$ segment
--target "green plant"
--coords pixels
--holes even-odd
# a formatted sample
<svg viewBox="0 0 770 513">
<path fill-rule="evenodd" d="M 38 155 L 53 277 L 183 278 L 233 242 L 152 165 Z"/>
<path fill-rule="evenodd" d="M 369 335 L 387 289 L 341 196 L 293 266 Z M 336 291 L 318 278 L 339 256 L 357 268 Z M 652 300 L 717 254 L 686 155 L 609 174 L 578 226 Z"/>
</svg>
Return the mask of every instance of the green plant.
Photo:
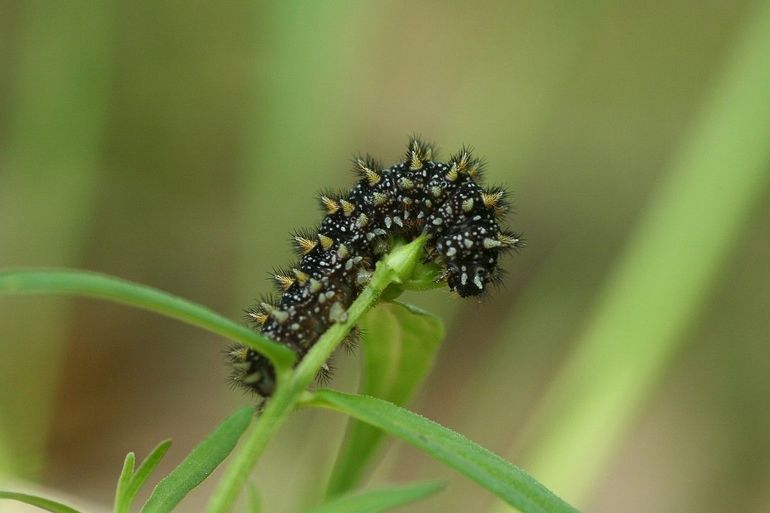
<svg viewBox="0 0 770 513">
<path fill-rule="evenodd" d="M 333 325 L 295 367 L 291 350 L 217 315 L 208 309 L 157 290 L 102 275 L 73 271 L 13 270 L 0 274 L 0 294 L 68 294 L 106 299 L 160 313 L 225 336 L 250 347 L 269 358 L 276 368 L 277 386 L 273 396 L 246 433 L 208 504 L 207 513 L 222 513 L 231 511 L 263 449 L 292 411 L 305 407 L 329 408 L 353 417 L 328 489 L 327 500 L 310 511 L 380 511 L 423 498 L 440 490 L 440 483 L 419 484 L 350 494 L 373 456 L 384 432 L 399 437 L 468 477 L 523 513 L 576 511 L 520 469 L 464 437 L 400 406 L 407 401 L 428 371 L 443 333 L 441 321 L 420 309 L 391 301 L 405 289 L 428 289 L 435 278 L 435 270 L 420 263 L 425 239 L 419 238 L 408 244 L 397 244 L 379 263 L 368 285 L 347 311 L 347 320 Z M 154 513 L 170 511 L 232 451 L 253 416 L 249 408 L 232 414 L 168 476 L 159 483 L 141 511 Z M 365 373 L 359 396 L 326 390 L 308 391 L 308 387 L 326 360 L 359 320 L 366 326 L 382 326 L 365 338 L 363 354 Z M 134 498 L 168 448 L 170 442 L 161 443 L 136 470 L 134 453 L 128 454 L 116 488 L 115 513 L 129 512 Z M 15 499 L 52 511 L 73 513 L 74 509 L 39 497 L 2 491 L 0 498 Z"/>
</svg>

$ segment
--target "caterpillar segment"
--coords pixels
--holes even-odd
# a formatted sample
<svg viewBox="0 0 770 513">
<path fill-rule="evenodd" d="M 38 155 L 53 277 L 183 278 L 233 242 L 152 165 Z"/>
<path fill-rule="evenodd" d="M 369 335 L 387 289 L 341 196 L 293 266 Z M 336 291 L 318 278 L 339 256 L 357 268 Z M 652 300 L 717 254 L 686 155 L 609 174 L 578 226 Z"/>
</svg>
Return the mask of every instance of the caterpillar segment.
<svg viewBox="0 0 770 513">
<path fill-rule="evenodd" d="M 295 232 L 291 242 L 301 260 L 289 270 L 278 270 L 271 275 L 281 297 L 264 301 L 247 310 L 247 319 L 264 335 L 294 350 L 301 359 L 330 326 L 347 319 L 346 311 L 368 282 L 376 263 L 388 249 L 395 238 L 409 241 L 422 234 L 427 235 L 426 258 L 442 266 L 441 279 L 445 280 L 450 290 L 462 297 L 478 296 L 486 292 L 491 285 L 500 282 L 502 273 L 497 262 L 501 254 L 524 246 L 522 236 L 499 225 L 509 208 L 505 189 L 498 187 L 484 188 L 479 182 L 485 165 L 465 146 L 446 162 L 436 161 L 433 145 L 414 137 L 409 141 L 403 160 L 385 168 L 371 157 L 354 157 L 352 167 L 359 181 L 346 193 L 323 193 L 318 198 L 324 216 L 317 230 Z M 228 352 L 233 382 L 266 397 L 272 396 L 275 388 L 275 372 L 268 360 L 251 349 L 238 346 Z M 332 368 L 330 363 L 320 371 L 318 379 L 329 380 Z M 358 336 L 357 331 L 344 345 L 350 350 Z"/>
</svg>

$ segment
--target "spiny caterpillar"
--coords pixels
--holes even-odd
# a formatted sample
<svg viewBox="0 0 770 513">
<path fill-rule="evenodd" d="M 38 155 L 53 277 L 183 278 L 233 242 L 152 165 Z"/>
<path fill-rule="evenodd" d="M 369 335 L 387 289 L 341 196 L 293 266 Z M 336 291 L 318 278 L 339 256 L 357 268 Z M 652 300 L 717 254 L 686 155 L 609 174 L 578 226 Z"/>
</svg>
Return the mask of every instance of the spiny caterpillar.
<svg viewBox="0 0 770 513">
<path fill-rule="evenodd" d="M 412 240 L 421 234 L 427 235 L 426 259 L 439 265 L 443 270 L 440 279 L 446 281 L 450 289 L 463 297 L 474 296 L 484 293 L 489 283 L 500 282 L 499 253 L 524 245 L 519 235 L 500 227 L 498 221 L 507 211 L 506 192 L 500 188 L 482 188 L 477 181 L 482 173 L 482 163 L 472 156 L 469 148 L 463 148 L 445 163 L 433 161 L 434 150 L 431 145 L 413 137 L 410 141 L 403 161 L 386 168 L 370 157 L 354 157 L 354 169 L 360 180 L 346 195 L 321 194 L 320 201 L 325 216 L 317 230 L 295 233 L 291 240 L 301 260 L 288 270 L 276 272 L 273 277 L 281 296 L 279 300 L 266 300 L 247 311 L 247 318 L 266 336 L 285 345 L 303 357 L 326 330 L 335 322 L 344 322 L 347 318 L 346 311 L 368 281 L 377 261 L 387 252 L 394 239 Z M 265 397 L 272 396 L 275 386 L 275 371 L 267 358 L 244 346 L 236 346 L 229 351 L 228 358 L 233 367 L 232 381 Z M 318 376 L 326 379 L 329 370 L 326 366 Z"/>
</svg>

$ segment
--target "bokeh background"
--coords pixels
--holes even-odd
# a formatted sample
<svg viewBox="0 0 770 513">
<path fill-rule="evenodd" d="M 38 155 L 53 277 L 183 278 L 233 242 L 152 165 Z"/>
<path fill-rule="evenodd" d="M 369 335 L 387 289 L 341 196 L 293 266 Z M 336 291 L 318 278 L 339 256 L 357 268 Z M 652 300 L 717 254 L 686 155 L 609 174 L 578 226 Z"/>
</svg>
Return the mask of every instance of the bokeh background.
<svg viewBox="0 0 770 513">
<path fill-rule="evenodd" d="M 233 319 L 269 286 L 266 272 L 289 261 L 288 231 L 317 222 L 316 190 L 352 184 L 349 159 L 354 152 L 372 153 L 388 163 L 399 159 L 411 132 L 437 142 L 444 156 L 469 143 L 488 161 L 488 180 L 512 188 L 516 211 L 509 224 L 526 235 L 530 246 L 505 262 L 506 284 L 481 303 L 456 300 L 443 290 L 408 298 L 444 317 L 448 332 L 433 372 L 412 407 L 522 465 L 569 500 L 592 512 L 767 511 L 770 507 L 770 199 L 768 154 L 770 118 L 761 116 L 770 100 L 770 83 L 743 94 L 747 69 L 770 69 L 770 48 L 756 27 L 768 17 L 766 2 L 741 0 L 482 2 L 168 2 L 0 0 L 0 267 L 63 266 L 100 271 L 161 288 L 211 307 Z M 36 486 L 96 511 L 108 511 L 123 456 L 131 449 L 142 455 L 165 437 L 175 441 L 162 469 L 167 471 L 235 407 L 251 401 L 228 387 L 221 353 L 227 341 L 158 316 L 96 301 L 41 297 L 2 297 L 0 306 L 0 484 L 17 487 Z M 345 420 L 332 413 L 302 411 L 273 442 L 254 476 L 267 511 L 295 511 L 319 499 Z M 447 491 L 408 511 L 485 511 L 496 503 L 488 493 L 402 443 L 392 443 L 370 484 L 439 477 L 451 483 Z M 355 390 L 357 358 L 340 357 L 334 387 Z M 205 483 L 179 511 L 200 511 L 213 483 Z M 725 196 L 701 194 L 700 179 L 724 186 Z M 698 154 L 721 167 L 691 173 Z M 656 229 L 673 236 L 655 241 Z"/>
</svg>

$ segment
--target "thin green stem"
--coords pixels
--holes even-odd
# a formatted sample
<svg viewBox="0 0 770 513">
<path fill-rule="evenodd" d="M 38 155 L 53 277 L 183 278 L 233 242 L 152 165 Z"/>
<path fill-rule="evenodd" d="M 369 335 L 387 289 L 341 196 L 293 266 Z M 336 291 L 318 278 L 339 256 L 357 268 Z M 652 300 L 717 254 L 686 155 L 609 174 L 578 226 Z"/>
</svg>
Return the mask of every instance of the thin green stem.
<svg viewBox="0 0 770 513">
<path fill-rule="evenodd" d="M 269 358 L 276 368 L 281 370 L 290 368 L 295 358 L 295 353 L 283 346 L 262 336 L 254 331 L 233 322 L 206 307 L 153 288 L 97 273 L 67 270 L 28 270 L 20 269 L 0 272 L 0 294 L 56 294 L 82 296 L 108 300 L 161 314 L 201 328 L 220 335 L 248 346 Z"/>
<path fill-rule="evenodd" d="M 401 283 L 409 277 L 422 254 L 425 238 L 421 237 L 406 245 L 397 246 L 379 263 L 369 283 L 347 311 L 347 320 L 334 325 L 326 331 L 302 360 L 294 371 L 280 379 L 275 393 L 248 435 L 244 445 L 235 456 L 209 502 L 206 513 L 226 513 L 231 509 L 268 442 L 279 427 L 300 402 L 303 394 L 325 362 L 366 311 L 374 305 L 388 286 L 393 283 Z"/>
</svg>

